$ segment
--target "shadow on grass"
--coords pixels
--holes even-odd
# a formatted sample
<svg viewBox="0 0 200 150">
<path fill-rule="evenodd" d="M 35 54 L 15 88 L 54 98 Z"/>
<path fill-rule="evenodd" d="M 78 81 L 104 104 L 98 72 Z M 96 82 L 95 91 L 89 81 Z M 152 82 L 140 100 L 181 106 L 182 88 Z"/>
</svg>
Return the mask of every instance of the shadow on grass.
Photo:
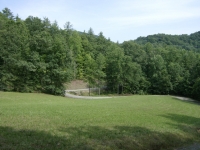
<svg viewBox="0 0 200 150">
<path fill-rule="evenodd" d="M 0 149 L 3 150 L 8 149 L 12 150 L 17 149 L 23 150 L 27 149 L 38 150 L 56 150 L 56 149 L 60 150 L 64 149 L 71 150 L 90 150 L 97 149 L 101 150 L 110 149 L 141 150 L 146 150 L 144 149 L 152 150 L 171 149 L 179 147 L 193 142 L 200 142 L 200 133 L 194 130 L 200 126 L 200 119 L 198 118 L 188 116 L 173 114 L 168 114 L 164 116 L 161 116 L 174 121 L 174 124 L 169 124 L 176 128 L 177 128 L 184 132 L 184 134 L 180 133 L 174 133 L 153 131 L 143 127 L 120 126 L 116 126 L 108 128 L 103 127 L 99 126 L 90 126 L 70 127 L 62 128 L 58 131 L 64 136 L 59 136 L 40 131 L 22 130 L 16 130 L 12 128 L 8 127 L 0 127 Z"/>
<path fill-rule="evenodd" d="M 175 123 L 176 125 L 183 124 L 194 126 L 199 126 L 200 128 L 200 115 L 197 119 L 197 117 L 193 117 L 185 115 L 176 114 L 168 113 L 170 114 L 162 115 L 162 117 L 164 117 L 173 121 L 177 123 Z"/>
<path fill-rule="evenodd" d="M 69 149 L 82 149 L 80 150 L 87 149 L 114 149 L 119 150 L 117 149 L 130 150 L 159 150 L 176 148 L 181 146 L 184 144 L 188 143 L 189 140 L 190 142 L 190 138 L 185 137 L 180 134 L 167 133 L 163 133 L 149 130 L 149 129 L 141 127 L 116 126 L 112 128 L 107 129 L 97 126 L 92 126 L 86 127 L 82 126 L 77 128 L 77 127 L 61 129 L 61 132 L 67 133 L 74 143 L 70 145 L 74 145 Z"/>
<path fill-rule="evenodd" d="M 200 105 L 200 101 L 189 98 L 184 98 L 183 96 L 183 99 L 178 98 L 174 97 L 171 98 L 182 102 L 186 102 L 187 103 Z"/>
<path fill-rule="evenodd" d="M 173 128 L 179 129 L 186 133 L 194 135 L 198 136 L 197 137 L 197 142 L 199 142 L 200 144 L 200 117 L 196 118 L 198 117 L 193 117 L 185 115 L 175 114 L 168 114 L 161 116 L 164 117 L 173 121 L 175 123 L 166 123 L 168 124 L 172 126 L 173 126 Z"/>
<path fill-rule="evenodd" d="M 56 149 L 60 150 L 65 149 L 74 150 L 81 149 L 79 150 L 106 149 L 112 149 L 141 150 L 146 149 L 151 150 L 168 149 L 179 146 L 188 140 L 187 138 L 181 138 L 181 136 L 169 133 L 162 133 L 151 131 L 145 128 L 139 127 L 116 126 L 111 129 L 107 129 L 97 126 L 90 126 L 86 127 L 82 127 L 66 128 L 61 130 L 66 136 L 64 137 L 54 136 L 45 132 L 25 130 L 15 130 L 9 127 L 0 127 L 0 149 L 3 150 L 8 150 L 6 149 L 13 150 L 17 149 L 24 150 L 56 150 Z"/>
<path fill-rule="evenodd" d="M 66 139 L 61 137 L 55 136 L 52 135 L 41 131 L 21 130 L 16 130 L 10 127 L 0 127 L 0 149 L 3 150 L 37 150 L 35 149 L 47 150 L 64 149 L 66 146 Z"/>
</svg>

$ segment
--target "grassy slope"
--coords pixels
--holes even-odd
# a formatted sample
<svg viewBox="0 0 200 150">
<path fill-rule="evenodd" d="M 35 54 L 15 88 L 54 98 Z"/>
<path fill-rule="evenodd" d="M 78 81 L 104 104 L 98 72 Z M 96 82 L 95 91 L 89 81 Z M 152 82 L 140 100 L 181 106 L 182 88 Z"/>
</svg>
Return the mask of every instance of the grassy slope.
<svg viewBox="0 0 200 150">
<path fill-rule="evenodd" d="M 79 100 L 53 96 L 42 94 L 33 94 L 11 93 L 0 92 L 0 149 L 137 149 L 169 149 L 191 143 L 196 142 L 200 142 L 200 105 L 185 102 L 174 99 L 168 96 L 140 96 L 122 97 L 110 99 L 98 100 Z"/>
</svg>

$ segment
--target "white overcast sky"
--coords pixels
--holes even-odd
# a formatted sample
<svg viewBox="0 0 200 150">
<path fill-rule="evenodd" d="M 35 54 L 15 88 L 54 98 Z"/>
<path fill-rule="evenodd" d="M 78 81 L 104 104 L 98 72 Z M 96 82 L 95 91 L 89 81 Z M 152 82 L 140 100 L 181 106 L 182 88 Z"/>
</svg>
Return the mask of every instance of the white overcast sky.
<svg viewBox="0 0 200 150">
<path fill-rule="evenodd" d="M 102 31 L 105 37 L 110 39 L 115 42 L 119 41 L 120 43 L 129 40 L 133 40 L 140 36 L 145 36 L 159 33 L 172 34 L 190 34 L 200 30 L 200 0 L 0 0 L 0 11 L 6 7 L 7 7 L 12 11 L 14 15 L 18 14 L 20 18 L 25 19 L 30 16 L 38 17 L 42 19 L 45 17 L 49 18 L 52 22 L 56 20 L 61 28 L 63 28 L 65 23 L 69 21 L 73 26 L 73 28 L 79 31 L 88 31 L 90 27 L 93 29 L 95 34 L 98 34 Z"/>
</svg>

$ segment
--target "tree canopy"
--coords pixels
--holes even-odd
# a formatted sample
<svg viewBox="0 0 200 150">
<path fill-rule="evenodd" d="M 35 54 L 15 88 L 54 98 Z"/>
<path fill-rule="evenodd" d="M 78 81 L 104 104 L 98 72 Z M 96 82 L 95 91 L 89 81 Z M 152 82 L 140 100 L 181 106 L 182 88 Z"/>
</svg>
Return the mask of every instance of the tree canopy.
<svg viewBox="0 0 200 150">
<path fill-rule="evenodd" d="M 182 95 L 200 99 L 200 31 L 189 35 L 168 35 L 162 34 L 152 35 L 145 37 L 140 37 L 136 40 L 126 41 L 120 44 L 112 42 L 104 37 L 103 32 L 96 35 L 91 27 L 87 32 L 81 32 L 74 30 L 70 22 L 66 22 L 64 29 L 61 29 L 56 22 L 51 23 L 48 18 L 41 19 L 37 17 L 30 16 L 24 20 L 20 19 L 18 16 L 14 16 L 10 9 L 6 8 L 0 12 L 0 90 L 7 91 L 32 92 L 42 92 L 57 95 L 63 94 L 64 88 L 63 84 L 72 81 L 70 80 L 79 79 L 86 80 L 91 86 L 98 87 L 107 87 L 107 92 L 113 93 L 150 94 L 171 94 Z"/>
</svg>

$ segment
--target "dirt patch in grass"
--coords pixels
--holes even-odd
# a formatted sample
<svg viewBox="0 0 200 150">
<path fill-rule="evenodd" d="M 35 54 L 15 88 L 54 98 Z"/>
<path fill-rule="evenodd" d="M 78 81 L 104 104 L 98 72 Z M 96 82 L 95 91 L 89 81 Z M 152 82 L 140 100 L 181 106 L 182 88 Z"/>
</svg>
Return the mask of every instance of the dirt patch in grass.
<svg viewBox="0 0 200 150">
<path fill-rule="evenodd" d="M 198 128 L 197 131 L 200 135 L 200 128 Z"/>
<path fill-rule="evenodd" d="M 72 81 L 68 84 L 65 85 L 66 89 L 69 90 L 83 89 L 88 88 L 88 84 L 82 80 L 74 80 Z"/>
</svg>

